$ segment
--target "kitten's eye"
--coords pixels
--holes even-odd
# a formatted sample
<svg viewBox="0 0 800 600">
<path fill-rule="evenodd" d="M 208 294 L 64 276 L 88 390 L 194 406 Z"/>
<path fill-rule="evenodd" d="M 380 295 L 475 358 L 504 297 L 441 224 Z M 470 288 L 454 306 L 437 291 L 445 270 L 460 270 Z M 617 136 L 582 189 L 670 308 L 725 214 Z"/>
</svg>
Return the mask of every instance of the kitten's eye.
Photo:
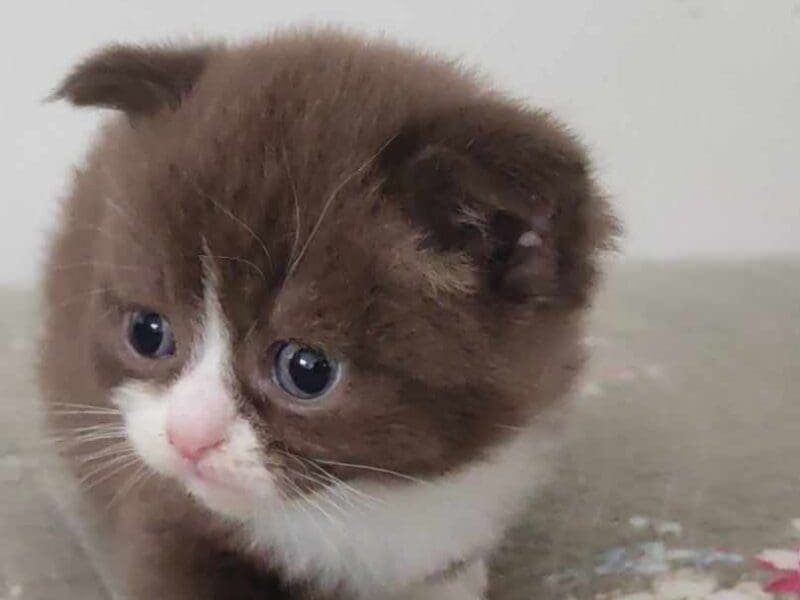
<svg viewBox="0 0 800 600">
<path fill-rule="evenodd" d="M 303 400 L 312 400 L 322 396 L 337 384 L 340 373 L 340 368 L 338 363 L 324 354 L 321 350 L 291 342 L 283 342 L 275 356 L 274 369 L 274 378 L 283 390 L 296 398 Z"/>
<path fill-rule="evenodd" d="M 157 313 L 141 310 L 133 312 L 130 316 L 127 333 L 130 346 L 140 355 L 147 358 L 156 359 L 173 355 L 175 351 L 175 342 L 170 325 L 166 318 Z"/>
</svg>

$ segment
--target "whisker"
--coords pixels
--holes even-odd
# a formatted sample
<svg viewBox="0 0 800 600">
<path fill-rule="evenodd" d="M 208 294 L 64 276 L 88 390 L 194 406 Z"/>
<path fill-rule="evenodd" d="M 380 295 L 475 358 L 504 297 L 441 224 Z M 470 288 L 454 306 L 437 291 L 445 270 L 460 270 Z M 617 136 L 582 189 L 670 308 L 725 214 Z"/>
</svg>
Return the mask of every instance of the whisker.
<svg viewBox="0 0 800 600">
<path fill-rule="evenodd" d="M 320 478 L 313 475 L 297 472 L 293 472 L 293 476 L 301 478 L 314 484 L 321 484 L 325 493 L 329 492 L 336 493 L 337 497 L 344 498 L 341 490 L 337 490 L 329 485 L 331 481 Z M 315 494 L 319 499 L 330 500 L 325 497 L 324 493 L 319 493 L 315 490 L 313 490 L 308 493 Z M 335 508 L 341 508 L 337 504 Z"/>
<path fill-rule="evenodd" d="M 116 417 L 121 416 L 121 413 L 117 413 L 100 410 L 82 409 L 58 409 L 49 411 L 50 414 L 59 415 L 82 415 L 96 417 Z"/>
<path fill-rule="evenodd" d="M 87 491 L 94 488 L 102 482 L 107 480 L 127 468 L 139 461 L 138 456 L 123 456 L 118 458 L 121 459 L 128 459 L 127 462 L 123 462 L 111 470 L 89 483 L 88 479 L 79 481 L 81 485 L 89 484 L 83 489 Z M 106 464 L 105 467 L 109 467 L 114 465 Z M 117 459 L 112 459 L 116 461 Z"/>
<path fill-rule="evenodd" d="M 95 405 L 84 404 L 74 403 L 52 402 L 51 404 L 57 406 L 67 407 L 74 408 L 84 408 L 96 410 L 101 410 L 114 413 L 120 413 L 120 410 L 112 407 L 108 407 Z"/>
<path fill-rule="evenodd" d="M 319 230 L 324 219 L 329 209 L 336 197 L 342 189 L 356 177 L 366 170 L 383 151 L 397 136 L 393 135 L 380 146 L 377 151 L 359 166 L 356 170 L 346 177 L 333 189 L 324 203 L 319 216 L 301 249 L 296 259 L 291 263 L 287 272 L 286 279 L 290 277 L 305 254 L 310 244 Z"/>
<path fill-rule="evenodd" d="M 126 434 L 123 430 L 118 432 L 98 433 L 90 432 L 76 436 L 62 436 L 46 438 L 44 441 L 54 444 L 62 444 L 66 446 L 78 446 L 102 440 L 121 440 L 126 438 Z"/>
<path fill-rule="evenodd" d="M 312 499 L 313 494 L 307 494 L 294 482 L 289 478 L 284 478 L 285 481 L 296 490 L 298 494 L 297 499 L 307 504 L 326 518 L 332 525 L 341 527 L 343 524 L 340 520 L 335 518 Z"/>
<path fill-rule="evenodd" d="M 313 522 L 320 532 L 321 537 L 323 532 L 313 513 L 310 510 L 303 502 L 305 494 L 291 479 L 284 474 L 279 472 L 278 474 L 283 483 L 291 487 L 296 494 L 296 496 L 292 497 L 285 494 L 287 505 L 291 504 L 297 506 L 308 516 L 310 521 Z"/>
<path fill-rule="evenodd" d="M 323 486 L 323 492 L 315 493 L 319 498 L 326 501 L 342 514 L 344 508 L 325 494 L 330 493 L 353 507 L 367 510 L 372 509 L 377 505 L 382 503 L 379 499 L 364 493 L 352 486 L 313 462 L 291 452 L 278 449 L 273 449 L 278 453 L 297 462 L 302 467 L 304 474 L 292 469 L 294 475 Z M 325 478 L 323 479 L 308 471 L 309 466 L 313 468 Z"/>
<path fill-rule="evenodd" d="M 95 267 L 108 267 L 117 270 L 124 270 L 147 271 L 153 270 L 147 267 L 139 265 L 133 265 L 121 264 L 99 261 L 85 261 L 83 262 L 78 262 L 55 265 L 51 265 L 50 268 L 57 271 L 69 270 L 82 268 Z"/>
<path fill-rule="evenodd" d="M 430 485 L 430 482 L 413 476 L 388 469 L 369 465 L 357 464 L 328 460 L 318 459 L 311 459 L 315 462 L 322 464 L 357 469 L 391 475 L 406 480 L 425 485 Z"/>
<path fill-rule="evenodd" d="M 103 423 L 102 425 L 89 427 L 83 427 L 70 430 L 70 428 L 62 432 L 64 439 L 77 439 L 81 440 L 101 435 L 121 435 L 124 437 L 127 431 L 124 425 L 117 423 Z"/>
<path fill-rule="evenodd" d="M 224 260 L 241 263 L 251 267 L 258 272 L 262 280 L 266 281 L 266 277 L 263 271 L 253 262 L 247 259 L 240 257 L 225 256 L 207 253 L 202 253 L 197 256 L 203 258 L 209 258 L 219 260 Z"/>
<path fill-rule="evenodd" d="M 326 470 L 320 465 L 309 459 L 306 459 L 300 456 L 294 455 L 294 457 L 301 461 L 301 462 L 314 468 L 331 482 L 345 488 L 354 494 L 361 497 L 364 501 L 368 502 L 373 506 L 379 504 L 383 504 L 382 500 L 371 495 L 365 493 L 346 482 L 334 474 Z"/>
<path fill-rule="evenodd" d="M 191 178 L 187 178 L 196 191 L 232 220 L 237 223 L 259 244 L 265 255 L 270 265 L 270 270 L 274 270 L 274 264 L 270 253 L 265 243 L 261 237 L 257 235 L 253 229 L 239 217 L 235 215 L 232 211 L 223 205 L 205 191 Z"/>
<path fill-rule="evenodd" d="M 142 463 L 144 467 L 142 474 L 126 493 L 127 494 L 132 493 L 135 489 L 139 488 L 140 489 L 145 487 L 148 482 L 152 479 L 156 472 L 151 469 L 144 463 Z"/>
<path fill-rule="evenodd" d="M 131 492 L 138 482 L 147 472 L 147 468 L 146 464 L 142 463 L 140 465 L 123 485 L 114 493 L 106 506 L 106 510 L 110 510 L 115 502 Z"/>
<path fill-rule="evenodd" d="M 132 451 L 130 454 L 114 457 L 105 461 L 99 465 L 94 466 L 90 471 L 84 474 L 79 478 L 78 482 L 82 485 L 86 483 L 94 476 L 104 471 L 109 468 L 119 464 L 134 457 Z"/>
<path fill-rule="evenodd" d="M 316 513 L 310 508 L 312 506 L 307 500 L 302 490 L 289 478 L 284 474 L 279 472 L 281 480 L 293 488 L 297 494 L 297 498 L 290 498 L 285 494 L 281 494 L 286 497 L 285 505 L 293 505 L 298 507 L 308 518 L 319 533 L 319 538 L 325 542 L 332 551 L 336 552 L 337 548 L 333 542 L 323 529 L 322 525 L 316 517 Z M 288 517 L 284 511 L 282 511 L 284 522 L 288 522 Z M 291 534 L 297 539 L 295 533 Z M 293 527 L 288 529 L 293 532 Z"/>
<path fill-rule="evenodd" d="M 300 220 L 300 209 L 299 198 L 295 180 L 294 179 L 290 168 L 287 150 L 284 142 L 282 146 L 282 155 L 284 167 L 292 190 L 295 212 L 295 231 L 294 240 L 290 251 L 288 263 L 291 265 L 294 261 L 300 238 L 301 225 Z"/>
<path fill-rule="evenodd" d="M 62 444 L 67 445 L 71 444 L 78 445 L 80 442 L 80 440 L 76 440 L 73 436 L 47 436 L 41 440 L 50 444 Z"/>
<path fill-rule="evenodd" d="M 67 429 L 67 431 L 76 433 L 101 432 L 124 431 L 126 428 L 122 425 L 118 425 L 110 423 L 105 423 L 96 425 L 79 427 L 75 428 Z"/>
<path fill-rule="evenodd" d="M 525 431 L 526 429 L 525 427 L 521 426 L 510 425 L 504 424 L 496 424 L 494 425 L 498 428 L 514 431 Z"/>
<path fill-rule="evenodd" d="M 78 461 L 81 464 L 86 464 L 93 461 L 123 453 L 132 453 L 131 449 L 124 441 L 107 447 L 97 452 L 80 457 Z"/>
<path fill-rule="evenodd" d="M 316 497 L 325 501 L 338 511 L 344 513 L 344 508 L 327 495 L 329 493 L 346 503 L 351 507 L 357 509 L 363 509 L 372 508 L 375 504 L 370 504 L 359 498 L 356 494 L 352 494 L 342 487 L 336 484 L 340 482 L 332 478 L 325 479 L 301 473 L 295 472 L 294 475 L 310 482 L 323 485 L 323 492 L 317 493 Z"/>
<path fill-rule="evenodd" d="M 108 440 L 112 441 L 117 440 L 125 440 L 127 436 L 122 432 L 116 432 L 114 433 L 92 434 L 85 434 L 82 436 L 77 436 L 74 438 L 76 445 L 81 445 L 101 441 Z"/>
</svg>

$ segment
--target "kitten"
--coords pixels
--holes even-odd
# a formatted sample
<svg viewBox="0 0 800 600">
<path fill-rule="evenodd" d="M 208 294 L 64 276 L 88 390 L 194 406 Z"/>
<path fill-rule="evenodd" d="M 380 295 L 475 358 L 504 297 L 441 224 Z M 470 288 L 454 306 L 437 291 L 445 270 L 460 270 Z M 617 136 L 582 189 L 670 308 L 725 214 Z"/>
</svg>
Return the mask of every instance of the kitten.
<svg viewBox="0 0 800 600">
<path fill-rule="evenodd" d="M 107 125 L 74 182 L 47 263 L 45 289 L 48 311 L 41 360 L 42 387 L 51 428 L 71 441 L 64 452 L 102 529 L 126 598 L 484 598 L 486 583 L 484 560 L 546 472 L 545 450 L 557 433 L 557 410 L 580 365 L 582 319 L 596 279 L 598 254 L 615 230 L 606 202 L 596 191 L 583 149 L 554 119 L 496 94 L 454 65 L 391 44 L 319 31 L 281 35 L 241 47 L 110 47 L 90 57 L 68 76 L 55 95 L 80 106 L 108 107 L 121 114 Z"/>
</svg>

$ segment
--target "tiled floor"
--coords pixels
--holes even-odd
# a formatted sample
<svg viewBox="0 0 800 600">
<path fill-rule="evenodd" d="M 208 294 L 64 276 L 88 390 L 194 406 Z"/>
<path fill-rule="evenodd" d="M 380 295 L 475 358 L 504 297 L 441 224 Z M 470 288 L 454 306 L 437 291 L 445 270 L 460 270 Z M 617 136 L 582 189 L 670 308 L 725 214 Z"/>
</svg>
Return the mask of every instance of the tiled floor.
<svg viewBox="0 0 800 600">
<path fill-rule="evenodd" d="M 492 599 L 503 600 L 542 598 L 593 598 L 604 592 L 646 590 L 680 566 L 692 566 L 693 577 L 716 578 L 720 586 L 731 586 L 740 580 L 759 579 L 748 558 L 764 547 L 800 545 L 790 522 L 800 516 L 800 393 L 800 263 L 753 263 L 734 265 L 634 265 L 617 269 L 598 305 L 590 340 L 595 356 L 576 399 L 575 414 L 553 486 L 537 501 L 496 563 Z M 40 452 L 45 445 L 36 432 L 35 395 L 31 374 L 37 315 L 30 295 L 7 291 L 0 293 L 0 530 L 0 598 L 89 600 L 109 597 L 80 544 L 74 538 L 54 500 L 61 491 L 44 492 L 48 472 Z"/>
</svg>

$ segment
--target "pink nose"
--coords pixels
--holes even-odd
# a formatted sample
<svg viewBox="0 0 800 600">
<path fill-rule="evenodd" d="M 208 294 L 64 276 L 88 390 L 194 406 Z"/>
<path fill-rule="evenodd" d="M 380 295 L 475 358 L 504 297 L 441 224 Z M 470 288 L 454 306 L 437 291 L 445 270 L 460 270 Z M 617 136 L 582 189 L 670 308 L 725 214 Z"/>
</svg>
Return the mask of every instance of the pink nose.
<svg viewBox="0 0 800 600">
<path fill-rule="evenodd" d="M 223 442 L 234 417 L 232 402 L 224 393 L 198 391 L 194 393 L 185 393 L 189 390 L 185 391 L 171 400 L 168 409 L 166 430 L 169 442 L 183 457 L 192 461 L 197 461 L 208 451 Z"/>
</svg>

